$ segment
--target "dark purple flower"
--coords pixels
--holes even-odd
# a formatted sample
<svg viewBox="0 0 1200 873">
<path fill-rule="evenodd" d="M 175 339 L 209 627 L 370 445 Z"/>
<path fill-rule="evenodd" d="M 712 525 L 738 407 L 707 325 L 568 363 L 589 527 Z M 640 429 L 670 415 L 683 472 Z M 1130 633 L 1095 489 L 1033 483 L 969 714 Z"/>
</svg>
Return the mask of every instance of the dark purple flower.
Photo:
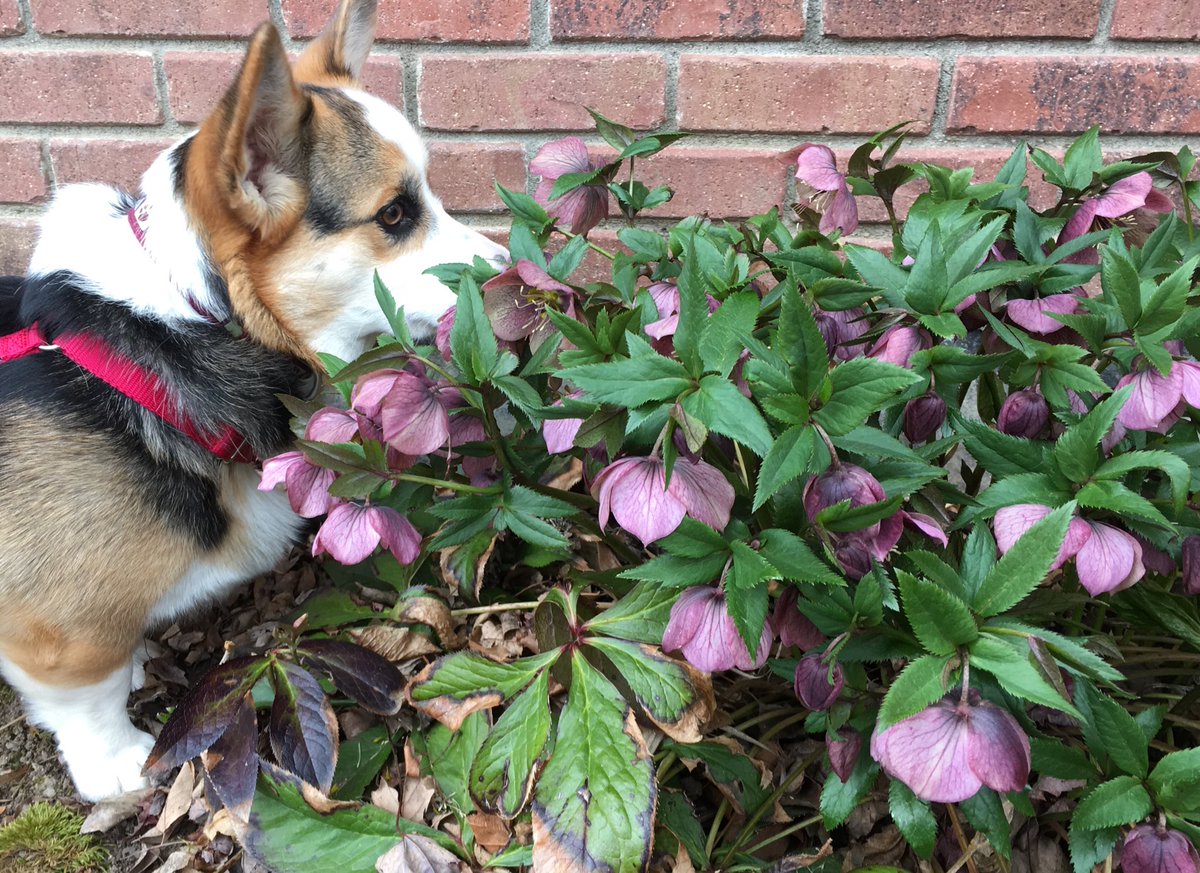
<svg viewBox="0 0 1200 873">
<path fill-rule="evenodd" d="M 997 430 L 1012 436 L 1033 439 L 1042 435 L 1050 419 L 1049 405 L 1042 394 L 1035 388 L 1026 388 L 1015 391 L 1008 396 L 1002 405 L 997 418 Z"/>
<path fill-rule="evenodd" d="M 735 495 L 733 488 L 718 470 L 705 462 L 679 458 L 673 466 L 670 484 L 665 484 L 665 463 L 658 457 L 628 457 L 617 460 L 602 470 L 593 483 L 592 490 L 599 502 L 599 519 L 601 526 L 606 525 L 611 511 L 620 526 L 648 544 L 673 532 L 686 514 L 720 531 L 728 524 Z"/>
<path fill-rule="evenodd" d="M 1169 212 L 1173 207 L 1170 199 L 1153 188 L 1153 180 L 1148 172 L 1139 172 L 1114 183 L 1100 195 L 1084 200 L 1063 228 L 1058 239 L 1058 244 L 1062 245 L 1091 231 L 1096 226 L 1106 226 L 1097 219 L 1109 219 L 1107 226 L 1114 224 L 1112 220 L 1127 216 L 1139 209 L 1146 209 L 1157 212 Z M 1077 263 L 1098 263 L 1097 251 L 1092 247 L 1067 259 Z"/>
<path fill-rule="evenodd" d="M 1121 853 L 1121 867 L 1124 873 L 1200 873 L 1200 854 L 1184 834 L 1175 830 L 1144 824 L 1132 829 L 1126 836 Z"/>
<path fill-rule="evenodd" d="M 794 678 L 794 689 L 797 697 L 809 710 L 822 711 L 829 709 L 836 701 L 844 685 L 844 674 L 840 664 L 836 662 L 831 667 L 823 661 L 822 655 L 814 653 L 803 657 L 797 665 Z"/>
<path fill-rule="evenodd" d="M 804 144 L 798 150 L 795 178 L 816 192 L 809 198 L 812 208 L 822 213 L 819 228 L 821 233 L 828 234 L 837 228 L 843 235 L 853 233 L 858 225 L 858 218 L 856 202 L 848 187 L 846 175 L 839 172 L 836 167 L 836 159 L 832 150 L 826 146 L 817 144 Z"/>
<path fill-rule="evenodd" d="M 858 732 L 847 727 L 843 727 L 840 736 L 827 732 L 825 741 L 831 767 L 836 775 L 844 782 L 848 780 L 857 762 L 862 746 L 862 738 Z"/>
<path fill-rule="evenodd" d="M 333 500 L 328 491 L 337 475 L 334 471 L 310 463 L 301 452 L 294 451 L 284 453 L 264 461 L 258 490 L 271 491 L 280 483 L 284 484 L 292 510 L 303 517 L 311 518 L 326 514 Z"/>
<path fill-rule="evenodd" d="M 767 660 L 773 633 L 769 621 L 765 622 L 757 651 L 753 658 L 727 611 L 724 592 L 715 588 L 695 587 L 684 591 L 673 605 L 663 637 L 662 649 L 669 652 L 681 650 L 686 660 L 698 669 L 707 672 L 718 672 L 736 667 L 745 670 L 761 667 Z"/>
<path fill-rule="evenodd" d="M 873 736 L 870 745 L 871 755 L 890 776 L 901 781 L 921 799 L 932 802 L 955 803 L 973 797 L 983 785 L 1000 792 L 1020 791 L 1027 782 L 1031 764 L 1029 740 L 1016 721 L 1007 711 L 987 701 L 960 700 L 958 692 L 952 692 L 937 703 Z"/>
<path fill-rule="evenodd" d="M 772 616 L 772 623 L 783 645 L 788 646 L 796 646 L 805 651 L 812 649 L 826 641 L 825 635 L 797 608 L 798 592 L 796 588 L 788 586 L 776 600 Z"/>
<path fill-rule="evenodd" d="M 550 193 L 560 176 L 573 173 L 590 172 L 603 166 L 603 162 L 592 162 L 586 145 L 580 138 L 572 136 L 548 143 L 540 148 L 529 165 L 530 173 L 541 177 L 533 196 L 562 225 L 566 225 L 573 234 L 585 234 L 607 217 L 609 193 L 604 180 L 580 186 L 551 202 Z"/>
<path fill-rule="evenodd" d="M 946 419 L 947 405 L 944 399 L 934 391 L 930 391 L 907 402 L 904 410 L 903 425 L 904 434 L 912 444 L 920 444 L 934 438 Z"/>
<path fill-rule="evenodd" d="M 1200 595 L 1200 535 L 1190 535 L 1184 539 L 1181 547 L 1182 557 L 1182 581 L 1184 592 L 1190 595 Z"/>
<path fill-rule="evenodd" d="M 887 497 L 878 481 L 863 468 L 848 464 L 842 464 L 809 479 L 804 488 L 802 498 L 806 512 L 813 525 L 822 510 L 848 500 L 852 508 L 884 501 Z M 903 515 L 899 512 L 861 530 L 843 534 L 830 534 L 837 560 L 848 576 L 856 580 L 869 571 L 871 559 L 882 562 L 899 540 L 903 527 Z"/>
<path fill-rule="evenodd" d="M 825 311 L 817 308 L 813 313 L 819 330 L 825 341 L 828 353 L 834 361 L 847 361 L 862 354 L 860 338 L 870 329 L 863 309 L 856 308 L 842 311 Z"/>
<path fill-rule="evenodd" d="M 380 544 L 389 551 L 403 564 L 413 563 L 420 553 L 421 536 L 409 521 L 397 511 L 388 507 L 344 502 L 333 508 L 314 538 L 312 552 L 314 556 L 327 552 L 340 563 L 350 565 L 364 561 Z"/>
</svg>

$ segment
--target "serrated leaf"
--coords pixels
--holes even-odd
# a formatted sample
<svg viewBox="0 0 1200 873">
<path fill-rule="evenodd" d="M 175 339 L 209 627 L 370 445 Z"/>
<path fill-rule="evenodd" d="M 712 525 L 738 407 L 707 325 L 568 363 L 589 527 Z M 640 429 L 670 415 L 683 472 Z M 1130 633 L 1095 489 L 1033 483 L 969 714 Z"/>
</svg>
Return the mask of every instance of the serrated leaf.
<svg viewBox="0 0 1200 873">
<path fill-rule="evenodd" d="M 830 398 L 814 415 L 815 420 L 830 434 L 836 436 L 848 433 L 863 423 L 868 416 L 882 408 L 903 389 L 918 381 L 919 377 L 910 371 L 889 363 L 868 358 L 861 358 L 845 362 L 833 368 L 830 372 L 832 391 Z"/>
<path fill-rule="evenodd" d="M 593 637 L 587 640 L 588 646 L 602 653 L 611 663 L 620 679 L 628 687 L 639 706 L 654 723 L 676 742 L 699 742 L 702 736 L 701 729 L 712 715 L 713 705 L 710 681 L 687 665 L 669 657 L 651 646 L 620 640 Z"/>
<path fill-rule="evenodd" d="M 808 306 L 793 283 L 788 283 L 783 292 L 779 317 L 772 347 L 790 361 L 790 375 L 797 392 L 803 397 L 809 397 L 819 388 L 828 371 L 829 365 L 827 346 Z"/>
<path fill-rule="evenodd" d="M 1149 795 L 1138 779 L 1131 776 L 1120 776 L 1094 788 L 1080 800 L 1072 819 L 1072 828 L 1078 827 L 1090 830 L 1095 830 L 1135 823 L 1149 815 L 1153 807 Z"/>
<path fill-rule="evenodd" d="M 720 554 L 710 555 L 703 558 L 686 558 L 669 554 L 655 557 L 643 564 L 623 571 L 619 574 L 620 578 L 656 583 L 669 588 L 678 588 L 710 584 L 716 581 L 724 567 L 727 556 Z"/>
<path fill-rule="evenodd" d="M 970 647 L 971 666 L 989 671 L 1003 689 L 1020 698 L 1062 711 L 1075 718 L 1083 718 L 1078 710 L 1051 685 L 1032 661 L 1031 655 L 1019 652 L 1006 642 L 984 632 Z M 1028 650 L 1027 644 L 1022 641 L 1022 645 Z"/>
<path fill-rule="evenodd" d="M 925 655 L 909 663 L 890 685 L 880 709 L 876 731 L 879 732 L 919 712 L 942 697 L 946 692 L 943 682 L 943 674 L 949 659 L 943 656 Z"/>
<path fill-rule="evenodd" d="M 996 615 L 1009 610 L 1031 593 L 1047 575 L 1059 552 L 1075 508 L 1072 502 L 1052 512 L 1028 530 L 989 572 L 971 606 L 978 615 L 985 617 Z"/>
<path fill-rule="evenodd" d="M 675 591 L 650 583 L 639 583 L 611 607 L 588 621 L 586 627 L 588 631 L 611 637 L 656 645 L 661 645 L 663 632 L 672 607 L 678 595 Z"/>
<path fill-rule="evenodd" d="M 822 561 L 802 539 L 789 531 L 774 528 L 761 531 L 759 554 L 786 579 L 803 583 L 840 586 L 845 584 L 844 578 Z"/>
<path fill-rule="evenodd" d="M 507 819 L 515 818 L 524 807 L 532 793 L 537 762 L 542 755 L 549 738 L 550 724 L 549 695 L 549 671 L 542 671 L 529 687 L 515 698 L 498 720 L 476 755 L 470 771 L 470 794 L 481 809 L 498 814 Z"/>
<path fill-rule="evenodd" d="M 726 581 L 727 590 L 731 595 L 725 599 L 728 611 L 752 658 L 758 651 L 768 607 L 768 580 L 779 578 L 779 573 L 756 552 L 744 543 L 735 541 L 731 544 L 732 566 Z"/>
<path fill-rule="evenodd" d="M 677 362 L 652 352 L 630 358 L 620 358 L 604 363 L 583 365 L 558 371 L 556 375 L 574 384 L 592 400 L 622 407 L 634 408 L 650 402 L 675 398 L 692 385 L 691 380 L 683 366 Z"/>
<path fill-rule="evenodd" d="M 1107 696 L 1097 693 L 1089 693 L 1093 726 L 1102 743 L 1102 749 L 1120 770 L 1139 778 L 1145 778 L 1148 772 L 1148 742 L 1137 722 L 1124 708 Z"/>
<path fill-rule="evenodd" d="M 1192 748 L 1167 754 L 1158 763 L 1149 775 L 1148 783 L 1158 804 L 1173 811 L 1188 813 L 1200 810 L 1200 748 Z"/>
<path fill-rule="evenodd" d="M 759 469 L 753 506 L 755 513 L 785 485 L 807 472 L 814 455 L 817 438 L 816 432 L 812 427 L 796 425 L 789 428 L 774 440 Z"/>
<path fill-rule="evenodd" d="M 383 657 L 358 645 L 331 639 L 319 640 L 314 639 L 301 642 L 297 648 L 301 664 L 328 672 L 338 690 L 350 697 L 366 709 L 381 715 L 394 715 L 400 709 L 406 680 L 399 670 Z"/>
<path fill-rule="evenodd" d="M 825 828 L 831 829 L 843 823 L 860 803 L 870 790 L 879 772 L 879 767 L 868 754 L 860 754 L 848 780 L 843 783 L 836 773 L 828 774 L 820 795 L 819 810 L 824 820 Z"/>
<path fill-rule="evenodd" d="M 959 646 L 973 641 L 979 636 L 975 621 L 966 604 L 949 592 L 931 582 L 899 570 L 897 574 L 905 614 L 917 637 L 926 650 L 935 655 L 950 655 L 957 651 Z"/>
<path fill-rule="evenodd" d="M 416 708 L 456 731 L 469 714 L 498 705 L 529 684 L 538 674 L 556 661 L 560 653 L 556 650 L 506 663 L 499 663 L 471 653 L 461 652 L 445 656 L 430 664 L 414 678 L 407 691 L 408 697 Z"/>
<path fill-rule="evenodd" d="M 1093 869 L 1111 855 L 1120 833 L 1118 828 L 1110 828 L 1094 831 L 1071 824 L 1068 841 L 1074 873 L 1092 873 Z"/>
<path fill-rule="evenodd" d="M 931 856 L 936 841 L 937 829 L 937 822 L 928 804 L 920 800 L 900 781 L 892 779 L 889 786 L 889 809 L 893 821 L 903 836 L 919 857 L 927 858 Z"/>
<path fill-rule="evenodd" d="M 276 661 L 270 674 L 271 683 L 276 695 L 271 709 L 269 735 L 272 751 L 282 767 L 327 794 L 330 790 L 338 753 L 338 724 L 331 705 L 319 684 L 308 672 L 288 662 Z"/>
<path fill-rule="evenodd" d="M 711 373 L 700 380 L 698 390 L 685 396 L 681 402 L 683 410 L 707 426 L 710 430 L 733 439 L 749 448 L 761 457 L 767 456 L 772 444 L 771 433 L 757 407 L 736 388 L 728 379 Z"/>
<path fill-rule="evenodd" d="M 970 823 L 979 831 L 985 833 L 990 844 L 997 854 L 1007 860 L 1011 860 L 1012 849 L 1011 844 L 1011 831 L 1009 822 L 996 792 L 988 788 L 984 787 L 971 797 L 958 804 Z"/>
</svg>

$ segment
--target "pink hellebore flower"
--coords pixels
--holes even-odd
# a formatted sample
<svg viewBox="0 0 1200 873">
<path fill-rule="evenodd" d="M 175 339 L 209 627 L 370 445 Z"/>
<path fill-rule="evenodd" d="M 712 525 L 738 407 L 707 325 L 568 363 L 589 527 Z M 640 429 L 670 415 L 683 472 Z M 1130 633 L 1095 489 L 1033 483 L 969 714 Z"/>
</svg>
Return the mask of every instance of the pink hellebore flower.
<svg viewBox="0 0 1200 873">
<path fill-rule="evenodd" d="M 728 613 L 725 593 L 715 588 L 693 587 L 684 591 L 673 605 L 663 637 L 662 649 L 668 652 L 681 650 L 686 660 L 698 669 L 707 672 L 716 672 L 736 668 L 746 670 L 760 668 L 767 660 L 773 634 L 770 622 L 765 622 L 756 653 L 752 656 Z"/>
<path fill-rule="evenodd" d="M 1115 182 L 1101 194 L 1083 201 L 1061 231 L 1058 241 L 1060 246 L 1089 232 L 1098 224 L 1097 219 L 1117 219 L 1128 215 L 1139 209 L 1147 209 L 1157 212 L 1168 212 L 1174 207 L 1169 198 L 1154 189 L 1151 174 L 1143 171 Z M 1094 247 L 1066 259 L 1078 263 L 1098 263 L 1098 257 Z"/>
<path fill-rule="evenodd" d="M 337 474 L 333 471 L 310 463 L 300 451 L 293 451 L 278 455 L 263 462 L 262 476 L 258 491 L 272 491 L 280 482 L 284 483 L 289 502 L 294 512 L 303 517 L 311 518 L 326 514 L 333 499 L 328 492 Z"/>
<path fill-rule="evenodd" d="M 841 464 L 809 479 L 804 488 L 802 498 L 810 523 L 816 524 L 818 513 L 848 499 L 852 508 L 884 501 L 887 497 L 878 481 L 869 472 L 855 465 Z M 882 561 L 899 540 L 903 528 L 904 514 L 898 511 L 895 515 L 860 530 L 844 534 L 831 534 L 838 561 L 845 573 L 853 579 L 859 579 L 869 571 L 871 560 Z"/>
<path fill-rule="evenodd" d="M 1029 740 L 1014 718 L 1005 710 L 987 701 L 960 700 L 958 693 L 951 693 L 938 702 L 913 716 L 873 735 L 870 746 L 871 755 L 889 775 L 901 781 L 921 799 L 932 802 L 953 803 L 973 797 L 983 785 L 1000 792 L 1019 791 L 1027 784 L 1031 763 Z"/>
<path fill-rule="evenodd" d="M 818 193 L 811 198 L 812 207 L 822 212 L 819 228 L 821 233 L 828 234 L 835 229 L 840 230 L 843 235 L 853 233 L 859 224 L 856 202 L 848 187 L 846 175 L 837 171 L 835 154 L 826 145 L 806 144 L 799 148 L 795 178 Z"/>
<path fill-rule="evenodd" d="M 314 538 L 312 552 L 316 556 L 326 552 L 340 563 L 350 565 L 364 561 L 380 544 L 404 564 L 412 563 L 420 553 L 421 536 L 409 521 L 397 511 L 388 507 L 344 502 L 333 508 Z"/>
<path fill-rule="evenodd" d="M 563 419 L 546 419 L 542 424 L 542 433 L 548 452 L 555 454 L 570 451 L 574 446 L 574 440 L 585 419 L 575 418 L 565 418 Z M 576 391 L 567 396 L 572 399 L 578 398 L 583 393 Z M 559 400 L 552 405 L 561 406 L 563 401 Z"/>
<path fill-rule="evenodd" d="M 1122 377 L 1117 384 L 1118 389 L 1130 384 L 1134 386 L 1133 391 L 1118 415 L 1117 423 L 1128 430 L 1165 432 L 1176 422 L 1187 406 L 1200 408 L 1200 363 L 1192 361 L 1173 361 L 1169 374 L 1165 377 L 1152 367 Z"/>
<path fill-rule="evenodd" d="M 1056 569 L 1073 557 L 1080 584 L 1093 596 L 1129 588 L 1145 575 L 1141 545 L 1134 536 L 1114 526 L 1076 517 L 1071 520 L 1064 542 L 1051 569 Z M 999 509 L 993 520 L 995 536 L 1000 552 L 1004 555 L 1035 524 L 1052 512 L 1051 508 L 1040 504 L 1018 504 Z"/>
<path fill-rule="evenodd" d="M 541 147 L 530 163 L 530 173 L 542 177 L 534 193 L 535 200 L 546 208 L 548 212 L 575 234 L 585 234 L 607 217 L 609 193 L 603 181 L 583 185 L 552 201 L 549 195 L 560 176 L 572 173 L 590 172 L 603 166 L 603 162 L 592 162 L 586 145 L 580 138 L 572 136 L 548 143 Z"/>
<path fill-rule="evenodd" d="M 602 470 L 593 483 L 592 490 L 599 502 L 599 521 L 603 528 L 611 513 L 622 528 L 638 537 L 646 545 L 674 532 L 686 514 L 720 531 L 728 524 L 735 495 L 733 488 L 718 470 L 705 462 L 679 458 L 673 466 L 670 484 L 665 484 L 665 465 L 658 457 L 625 457 L 617 460 Z"/>
<path fill-rule="evenodd" d="M 772 617 L 772 624 L 784 646 L 796 646 L 805 651 L 812 649 L 825 642 L 827 638 L 797 607 L 798 593 L 796 588 L 788 586 L 776 600 Z"/>
<path fill-rule="evenodd" d="M 798 664 L 794 676 L 794 690 L 797 697 L 806 708 L 815 711 L 824 711 L 829 709 L 837 700 L 844 686 L 844 673 L 841 665 L 835 662 L 832 666 L 832 682 L 830 666 L 823 661 L 822 655 L 814 653 L 803 657 Z"/>
<path fill-rule="evenodd" d="M 1061 330 L 1065 327 L 1064 323 L 1051 317 L 1051 313 L 1067 315 L 1076 314 L 1079 310 L 1079 297 L 1073 292 L 1067 292 L 1041 298 L 1008 300 L 1005 311 L 1011 321 L 1031 333 L 1039 335 L 1049 335 Z"/>
<path fill-rule="evenodd" d="M 450 334 L 455 321 L 457 305 L 446 310 L 438 319 L 435 337 L 435 346 L 444 361 L 450 362 L 452 354 L 450 343 Z"/>
<path fill-rule="evenodd" d="M 305 439 L 330 443 L 343 443 L 352 441 L 359 432 L 359 422 L 350 412 L 334 407 L 324 407 L 311 415 L 306 426 Z"/>
<path fill-rule="evenodd" d="M 482 286 L 484 310 L 490 321 L 496 337 L 503 341 L 516 342 L 528 339 L 532 348 L 538 348 L 553 332 L 553 325 L 545 315 L 547 309 L 552 308 L 574 316 L 574 291 L 568 286 L 554 279 L 541 267 L 531 261 L 522 259 L 498 275 L 489 280 Z"/>
<path fill-rule="evenodd" d="M 931 347 L 932 339 L 926 331 L 915 327 L 897 325 L 885 331 L 866 354 L 870 357 L 906 368 L 911 368 L 911 359 L 916 352 Z"/>
<path fill-rule="evenodd" d="M 680 304 L 680 296 L 676 284 L 668 282 L 653 283 L 648 289 L 661 318 L 645 326 L 645 333 L 653 339 L 660 340 L 673 336 L 678 327 Z M 706 295 L 710 315 L 719 308 L 720 303 L 712 294 Z"/>
<path fill-rule="evenodd" d="M 1121 869 L 1126 873 L 1200 873 L 1200 855 L 1185 834 L 1175 830 L 1144 824 L 1132 829 L 1126 836 L 1121 853 Z"/>
</svg>

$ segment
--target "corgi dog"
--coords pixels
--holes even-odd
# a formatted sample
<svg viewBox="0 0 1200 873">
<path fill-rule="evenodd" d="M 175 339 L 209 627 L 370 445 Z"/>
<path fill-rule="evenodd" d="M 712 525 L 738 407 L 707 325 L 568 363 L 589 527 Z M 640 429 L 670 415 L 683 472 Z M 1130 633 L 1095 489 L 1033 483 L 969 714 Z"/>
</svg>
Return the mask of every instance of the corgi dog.
<svg viewBox="0 0 1200 873">
<path fill-rule="evenodd" d="M 330 23 L 291 66 L 276 28 L 264 23 L 254 34 L 235 82 L 203 125 L 154 160 L 136 197 L 102 185 L 65 186 L 46 209 L 27 277 L 0 286 L 0 673 L 22 696 L 30 721 L 52 731 L 81 798 L 91 801 L 145 786 L 142 769 L 154 737 L 131 724 L 126 703 L 141 671 L 135 659 L 144 633 L 270 569 L 306 529 L 281 492 L 261 492 L 254 460 L 278 454 L 290 445 L 289 416 L 275 395 L 311 393 L 322 352 L 353 360 L 388 327 L 372 285 L 377 270 L 418 334 L 430 334 L 454 295 L 424 270 L 439 263 L 505 259 L 504 249 L 450 217 L 427 185 L 427 150 L 400 111 L 363 91 L 358 80 L 375 34 L 376 0 L 343 0 Z"/>
</svg>

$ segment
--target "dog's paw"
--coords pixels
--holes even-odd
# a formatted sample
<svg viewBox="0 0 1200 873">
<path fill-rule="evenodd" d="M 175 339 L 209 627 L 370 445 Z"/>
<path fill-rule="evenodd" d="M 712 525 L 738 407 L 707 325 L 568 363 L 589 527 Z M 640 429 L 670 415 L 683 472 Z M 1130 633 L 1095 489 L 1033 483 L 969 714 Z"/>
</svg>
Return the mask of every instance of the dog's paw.
<svg viewBox="0 0 1200 873">
<path fill-rule="evenodd" d="M 76 748 L 68 752 L 64 750 L 64 757 L 79 794 L 84 801 L 93 802 L 128 792 L 146 788 L 150 783 L 142 773 L 143 766 L 154 743 L 154 738 L 148 733 L 131 729 L 127 744 L 116 748 L 87 750 Z"/>
</svg>

